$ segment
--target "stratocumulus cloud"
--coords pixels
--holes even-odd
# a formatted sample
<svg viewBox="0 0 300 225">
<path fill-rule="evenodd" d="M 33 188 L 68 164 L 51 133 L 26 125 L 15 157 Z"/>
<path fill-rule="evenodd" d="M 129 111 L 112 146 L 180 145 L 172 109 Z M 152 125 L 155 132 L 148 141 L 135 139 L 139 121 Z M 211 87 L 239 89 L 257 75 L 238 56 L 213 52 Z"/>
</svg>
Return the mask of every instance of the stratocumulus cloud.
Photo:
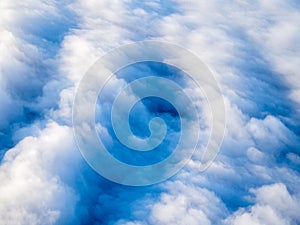
<svg viewBox="0 0 300 225">
<path fill-rule="evenodd" d="M 216 0 L 208 1 L 189 0 L 185 1 L 83 1 L 7 1 L 1 2 L 0 15 L 1 51 L 0 102 L 1 106 L 0 129 L 1 164 L 0 169 L 0 225 L 31 224 L 209 224 L 299 224 L 300 198 L 299 105 L 300 87 L 298 67 L 300 63 L 299 27 L 300 9 L 296 1 L 263 0 L 250 2 L 240 1 L 225 2 Z M 172 42 L 187 48 L 196 54 L 214 70 L 215 76 L 222 88 L 226 106 L 227 128 L 220 153 L 210 168 L 203 173 L 198 172 L 201 153 L 196 151 L 192 159 L 178 174 L 167 181 L 156 185 L 138 188 L 119 185 L 106 180 L 94 172 L 86 163 L 79 153 L 73 137 L 71 120 L 73 99 L 77 85 L 89 67 L 103 54 L 120 45 L 144 40 L 159 40 Z M 164 109 L 163 114 L 172 132 L 168 138 L 173 139 L 179 129 L 176 114 L 172 107 L 161 101 L 152 103 L 147 100 L 134 108 L 132 121 L 137 121 L 132 130 L 137 134 L 145 134 L 144 122 L 157 112 L 156 105 Z M 116 143 L 106 119 L 108 112 L 105 103 L 111 103 L 110 89 L 116 91 L 128 82 L 121 73 L 114 78 L 100 99 L 98 128 L 100 134 L 109 145 Z M 148 64 L 130 68 L 125 73 L 135 72 L 139 69 L 153 74 L 168 70 Z M 197 90 L 186 81 L 185 90 L 196 97 Z M 203 107 L 203 117 L 207 124 L 209 120 L 208 108 Z M 127 159 L 116 151 L 116 157 Z"/>
</svg>

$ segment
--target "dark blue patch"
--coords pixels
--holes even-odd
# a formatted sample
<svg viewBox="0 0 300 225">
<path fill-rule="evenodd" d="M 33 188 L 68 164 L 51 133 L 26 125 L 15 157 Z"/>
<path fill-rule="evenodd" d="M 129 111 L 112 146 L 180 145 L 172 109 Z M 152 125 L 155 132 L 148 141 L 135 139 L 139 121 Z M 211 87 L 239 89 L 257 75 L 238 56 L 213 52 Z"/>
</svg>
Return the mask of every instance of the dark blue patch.
<svg viewBox="0 0 300 225">
<path fill-rule="evenodd" d="M 121 143 L 120 143 L 115 134 L 111 124 L 111 108 L 114 100 L 118 93 L 109 86 L 110 82 L 109 80 L 106 85 L 102 90 L 98 98 L 98 106 L 96 109 L 96 115 L 100 115 L 96 119 L 96 121 L 106 128 L 109 134 L 110 138 L 105 138 L 101 135 L 99 135 L 104 144 L 113 156 L 123 162 L 133 165 L 142 166 L 157 163 L 167 158 L 175 149 L 180 137 L 180 119 L 178 113 L 172 104 L 168 103 L 166 100 L 156 97 L 149 97 L 142 99 L 133 107 L 130 113 L 129 124 L 130 122 L 132 133 L 139 137 L 144 138 L 150 136 L 149 125 L 150 120 L 155 117 L 159 117 L 163 119 L 167 126 L 167 133 L 163 142 L 156 148 L 150 151 L 136 151 L 128 148 Z M 180 70 L 168 64 L 147 61 L 134 64 L 123 68 L 114 74 L 119 80 L 121 79 L 129 83 L 137 79 L 148 76 L 156 76 L 170 79 L 185 88 L 187 80 L 191 78 Z M 142 111 L 145 107 L 146 111 Z"/>
</svg>

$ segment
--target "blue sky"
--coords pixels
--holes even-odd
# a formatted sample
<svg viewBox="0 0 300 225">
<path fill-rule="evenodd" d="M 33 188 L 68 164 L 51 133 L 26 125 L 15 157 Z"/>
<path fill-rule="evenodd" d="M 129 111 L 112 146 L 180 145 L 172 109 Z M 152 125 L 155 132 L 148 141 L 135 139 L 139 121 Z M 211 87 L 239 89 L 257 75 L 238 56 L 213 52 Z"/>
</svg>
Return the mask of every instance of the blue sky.
<svg viewBox="0 0 300 225">
<path fill-rule="evenodd" d="M 197 0 L 175 1 L 98 1 L 94 0 L 62 1 L 39 1 L 29 0 L 19 1 L 3 0 L 0 5 L 0 58 L 0 102 L 1 106 L 0 129 L 0 224 L 34 224 L 123 224 L 130 225 L 153 224 L 236 224 L 295 225 L 300 223 L 300 173 L 300 86 L 299 75 L 300 55 L 299 4 L 295 1 L 266 0 L 258 1 L 201 1 Z M 194 53 L 212 69 L 224 95 L 226 110 L 227 126 L 223 143 L 217 158 L 205 172 L 199 172 L 200 151 L 196 151 L 189 163 L 175 176 L 162 183 L 145 187 L 130 187 L 116 184 L 105 179 L 92 170 L 82 157 L 75 143 L 72 128 L 72 106 L 77 85 L 90 66 L 101 56 L 111 50 L 122 45 L 143 40 L 156 40 L 167 41 L 185 47 Z M 99 122 L 108 133 L 98 135 L 104 138 L 115 156 L 133 163 L 148 163 L 144 156 L 132 157 L 118 150 L 124 150 L 113 135 L 108 115 L 113 95 L 117 94 L 118 89 L 138 75 L 138 71 L 160 75 L 172 71 L 171 78 L 184 85 L 188 93 L 195 93 L 193 87 L 182 78 L 183 74 L 173 68 L 166 68 L 145 63 L 121 70 L 108 87 L 99 98 L 97 109 Z M 134 133 L 142 137 L 147 135 L 146 122 L 155 115 L 161 116 L 168 124 L 168 135 L 158 154 L 150 156 L 152 161 L 162 158 L 176 145 L 177 133 L 180 129 L 176 112 L 169 104 L 158 99 L 148 99 L 136 105 L 131 116 Z M 206 110 L 204 105 L 202 109 L 205 116 Z"/>
</svg>

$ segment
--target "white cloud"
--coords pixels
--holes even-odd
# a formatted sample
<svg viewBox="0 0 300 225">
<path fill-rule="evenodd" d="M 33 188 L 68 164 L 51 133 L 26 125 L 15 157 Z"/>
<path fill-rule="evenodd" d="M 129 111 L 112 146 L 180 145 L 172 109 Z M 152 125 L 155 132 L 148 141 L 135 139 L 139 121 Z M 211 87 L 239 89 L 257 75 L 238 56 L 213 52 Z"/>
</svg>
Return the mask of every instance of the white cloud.
<svg viewBox="0 0 300 225">
<path fill-rule="evenodd" d="M 253 13 L 253 21 L 248 21 L 247 28 L 247 32 L 259 46 L 263 55 L 270 63 L 273 69 L 280 74 L 280 78 L 287 83 L 290 88 L 290 98 L 298 104 L 296 108 L 299 110 L 299 92 L 300 88 L 298 66 L 300 63 L 300 46 L 299 42 L 300 34 L 300 29 L 297 21 L 300 21 L 300 13 L 298 8 L 292 6 L 293 2 L 289 1 L 284 2 L 278 1 L 262 1 L 258 6 L 262 6 L 264 10 L 258 10 Z M 269 21 L 261 21 L 261 18 L 268 18 Z"/>
<path fill-rule="evenodd" d="M 55 81 L 59 79 L 56 72 L 55 66 L 55 56 L 58 46 L 60 32 L 65 32 L 68 27 L 66 17 L 67 11 L 64 4 L 58 8 L 55 1 L 13 1 L 9 1 L 3 0 L 0 6 L 0 65 L 1 69 L 0 88 L 0 100 L 1 108 L 0 129 L 0 134 L 4 133 L 1 139 L 1 148 L 6 148 L 11 141 L 9 135 L 19 128 L 30 122 L 43 114 L 45 110 L 56 105 L 56 98 L 60 89 L 64 85 Z"/>
<path fill-rule="evenodd" d="M 159 201 L 153 205 L 150 215 L 150 224 L 159 224 L 163 225 L 172 224 L 204 224 L 214 224 L 219 220 L 226 215 L 226 208 L 220 199 L 216 197 L 214 193 L 202 188 L 196 186 L 191 183 L 185 184 L 181 181 L 176 181 L 172 182 L 168 182 L 165 186 L 169 189 L 167 193 L 162 193 L 159 198 Z"/>
<path fill-rule="evenodd" d="M 6 224 L 58 224 L 79 223 L 80 217 L 94 215 L 96 224 L 106 212 L 117 214 L 106 219 L 121 224 L 145 224 L 142 217 L 147 217 L 149 224 L 219 224 L 225 217 L 228 224 L 299 224 L 299 217 L 296 212 L 299 211 L 299 176 L 286 162 L 278 163 L 287 152 L 286 158 L 295 165 L 299 165 L 299 156 L 296 149 L 299 139 L 276 115 L 265 116 L 273 112 L 255 113 L 255 109 L 263 111 L 257 103 L 260 99 L 266 105 L 273 101 L 276 107 L 275 97 L 264 99 L 258 94 L 259 90 L 270 97 L 271 89 L 276 91 L 276 87 L 266 85 L 257 78 L 251 80 L 239 63 L 247 58 L 257 51 L 272 65 L 271 69 L 283 75 L 289 89 L 289 95 L 294 101 L 299 102 L 298 68 L 299 62 L 299 12 L 283 1 L 265 1 L 249 3 L 242 1 L 231 2 L 190 0 L 177 2 L 178 10 L 162 16 L 138 7 L 128 1 L 90 1 L 76 1 L 69 7 L 77 16 L 77 27 L 69 31 L 62 42 L 57 61 L 52 61 L 56 56 L 49 57 L 45 52 L 44 43 L 52 48 L 53 44 L 42 35 L 38 34 L 38 28 L 49 18 L 56 18 L 54 22 L 66 19 L 64 13 L 58 10 L 55 1 L 38 3 L 34 1 L 19 2 L 5 1 L 1 10 L 0 26 L 6 28 L 1 34 L 1 66 L 6 72 L 6 76 L 0 76 L 0 95 L 1 113 L 0 126 L 5 127 L 22 114 L 23 103 L 41 111 L 45 105 L 58 104 L 58 110 L 51 109 L 47 116 L 61 123 L 71 125 L 71 110 L 74 94 L 74 88 L 88 68 L 98 57 L 112 48 L 128 42 L 150 38 L 171 41 L 189 48 L 215 69 L 217 79 L 221 82 L 226 98 L 228 124 L 226 137 L 222 150 L 215 163 L 205 173 L 199 174 L 197 168 L 197 154 L 189 165 L 170 181 L 161 185 L 162 191 L 157 199 L 153 196 L 141 195 L 139 201 L 127 196 L 136 194 L 119 189 L 118 195 L 105 195 L 106 190 L 96 191 L 91 187 L 84 187 L 84 191 L 91 191 L 92 198 L 97 198 L 93 203 L 82 206 L 86 214 L 75 216 L 76 205 L 82 190 L 74 184 L 76 172 L 80 171 L 80 157 L 73 142 L 71 128 L 50 122 L 44 130 L 27 128 L 17 131 L 16 136 L 25 137 L 17 146 L 8 151 L 0 168 L 0 221 Z M 39 104 L 33 106 L 20 100 L 23 96 L 15 97 L 12 92 L 17 91 L 21 92 L 28 89 L 28 94 L 44 92 L 44 97 L 38 98 Z M 44 82 L 42 75 L 46 70 L 36 71 L 37 64 L 47 68 L 55 68 L 60 76 L 53 76 Z M 135 208 L 143 203 L 147 205 L 143 214 Z M 247 204 L 252 205 L 239 209 L 230 216 L 235 207 Z M 157 9 L 165 7 L 157 2 L 149 5 Z M 253 188 L 255 199 L 249 198 L 249 188 Z M 72 87 L 60 91 L 65 82 Z M 59 104 L 56 101 L 55 91 L 60 92 Z M 28 79 L 38 82 L 28 87 Z M 118 208 L 119 203 L 128 208 L 125 214 L 122 207 Z M 104 206 L 112 201 L 115 208 Z M 26 137 L 28 133 L 35 133 L 35 137 Z M 258 61 L 263 59 L 257 56 L 252 56 Z M 98 182 L 90 181 L 96 187 Z M 272 76 L 267 73 L 260 76 Z M 149 206 L 149 200 L 153 206 Z"/>
<path fill-rule="evenodd" d="M 277 183 L 272 185 L 267 185 L 250 191 L 255 194 L 255 204 L 247 209 L 241 208 L 231 216 L 226 222 L 233 225 L 242 224 L 248 225 L 252 224 L 269 225 L 295 225 L 299 223 L 300 219 L 299 213 L 300 205 L 297 197 L 289 193 L 285 185 L 281 183 Z"/>
<path fill-rule="evenodd" d="M 75 211 L 75 207 L 76 203 L 79 199 L 75 191 L 64 182 L 75 178 L 76 166 L 80 157 L 73 143 L 72 133 L 68 127 L 61 126 L 51 121 L 46 128 L 36 137 L 27 137 L 7 153 L 4 158 L 0 168 L 0 177 L 1 181 L 0 190 L 0 224 L 6 225 L 31 224 L 35 225 L 40 224 L 60 224 L 76 222 Z"/>
</svg>

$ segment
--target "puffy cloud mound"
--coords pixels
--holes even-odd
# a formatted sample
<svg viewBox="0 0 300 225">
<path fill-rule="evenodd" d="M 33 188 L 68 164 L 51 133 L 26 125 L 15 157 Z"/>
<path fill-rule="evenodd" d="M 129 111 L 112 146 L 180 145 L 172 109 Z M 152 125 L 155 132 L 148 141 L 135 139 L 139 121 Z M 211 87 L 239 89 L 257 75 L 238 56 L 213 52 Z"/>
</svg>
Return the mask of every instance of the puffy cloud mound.
<svg viewBox="0 0 300 225">
<path fill-rule="evenodd" d="M 63 78 L 57 75 L 57 68 L 56 55 L 59 49 L 60 42 L 62 41 L 64 33 L 70 28 L 73 23 L 71 14 L 66 7 L 66 3 L 58 5 L 55 1 L 27 1 L 23 2 L 6 0 L 1 2 L 0 9 L 0 37 L 1 43 L 0 47 L 1 53 L 0 64 L 1 68 L 0 87 L 0 102 L 1 106 L 0 131 L 0 145 L 1 149 L 5 150 L 13 145 L 23 137 L 12 138 L 14 132 L 44 115 L 45 111 L 56 105 L 59 91 L 65 84 L 59 81 Z"/>
<path fill-rule="evenodd" d="M 1 164 L 0 171 L 1 184 L 0 189 L 0 218 L 1 224 L 55 224 L 67 224 L 72 222 L 75 217 L 75 207 L 78 197 L 75 190 L 66 184 L 66 180 L 71 179 L 75 177 L 75 171 L 70 170 L 79 159 L 78 155 L 73 156 L 74 143 L 73 145 L 72 134 L 69 127 L 60 126 L 52 121 L 45 129 L 43 129 L 37 137 L 27 136 L 12 149 L 8 151 Z"/>
<path fill-rule="evenodd" d="M 297 196 L 290 194 L 287 189 L 285 185 L 281 183 L 275 183 L 277 184 L 263 186 L 257 189 L 253 189 L 249 192 L 255 193 L 255 204 L 247 209 L 241 209 L 236 212 L 227 220 L 228 224 L 246 224 L 244 225 L 253 224 L 270 224 L 279 225 L 298 224 L 300 220 L 299 212 L 300 206 Z"/>
</svg>

